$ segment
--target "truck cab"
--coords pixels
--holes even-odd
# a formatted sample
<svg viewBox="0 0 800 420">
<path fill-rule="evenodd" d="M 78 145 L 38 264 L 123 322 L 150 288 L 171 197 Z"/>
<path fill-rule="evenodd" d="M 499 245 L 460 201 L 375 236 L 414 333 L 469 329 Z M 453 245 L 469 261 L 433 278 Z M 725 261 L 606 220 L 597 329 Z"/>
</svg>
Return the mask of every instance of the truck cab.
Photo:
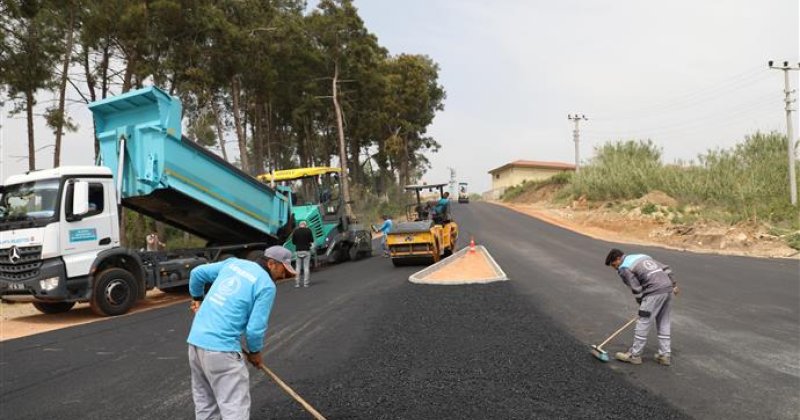
<svg viewBox="0 0 800 420">
<path fill-rule="evenodd" d="M 9 177 L 0 189 L 0 292 L 6 301 L 32 301 L 44 312 L 71 308 L 76 301 L 88 300 L 89 273 L 99 253 L 120 246 L 117 203 L 111 170 L 103 167 L 87 166 L 73 166 L 32 172 Z"/>
</svg>

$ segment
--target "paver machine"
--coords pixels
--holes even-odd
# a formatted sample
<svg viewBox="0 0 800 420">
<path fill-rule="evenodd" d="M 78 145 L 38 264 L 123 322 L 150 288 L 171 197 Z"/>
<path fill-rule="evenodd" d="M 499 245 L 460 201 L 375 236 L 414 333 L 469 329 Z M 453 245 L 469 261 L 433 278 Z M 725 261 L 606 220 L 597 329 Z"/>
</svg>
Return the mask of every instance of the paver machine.
<svg viewBox="0 0 800 420">
<path fill-rule="evenodd" d="M 395 266 L 412 265 L 427 265 L 435 263 L 454 252 L 458 237 L 458 226 L 452 217 L 449 204 L 437 210 L 436 201 L 424 201 L 422 196 L 423 192 L 438 192 L 438 198 L 443 197 L 444 189 L 448 184 L 427 184 L 423 185 L 409 185 L 404 188 L 413 194 L 416 199 L 415 203 L 407 205 L 406 212 L 407 221 L 397 223 L 387 235 L 387 244 L 392 262 Z"/>
<path fill-rule="evenodd" d="M 348 260 L 355 260 L 372 255 L 371 232 L 362 226 L 355 223 L 345 212 L 345 205 L 341 190 L 340 175 L 341 169 L 334 167 L 309 167 L 275 171 L 258 177 L 261 181 L 269 183 L 280 183 L 277 189 L 291 196 L 292 225 L 296 227 L 300 222 L 305 221 L 313 233 L 315 252 L 314 257 L 316 263 L 336 263 Z M 291 235 L 283 245 L 294 252 Z"/>
</svg>

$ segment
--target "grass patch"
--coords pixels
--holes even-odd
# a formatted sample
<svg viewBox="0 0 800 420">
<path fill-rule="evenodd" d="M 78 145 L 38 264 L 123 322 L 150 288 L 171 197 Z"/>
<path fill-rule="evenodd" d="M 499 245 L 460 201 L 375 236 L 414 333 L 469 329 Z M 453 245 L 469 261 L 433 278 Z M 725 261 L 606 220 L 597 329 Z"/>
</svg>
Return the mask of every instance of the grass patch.
<svg viewBox="0 0 800 420">
<path fill-rule="evenodd" d="M 559 196 L 572 198 L 584 196 L 591 201 L 609 201 L 637 199 L 654 190 L 661 190 L 678 201 L 680 206 L 693 205 L 702 209 L 692 216 L 728 223 L 735 223 L 748 220 L 789 226 L 793 230 L 800 228 L 800 221 L 797 216 L 798 209 L 790 204 L 787 178 L 788 162 L 786 158 L 787 140 L 784 135 L 775 132 L 748 135 L 743 142 L 729 149 L 712 150 L 698 157 L 697 163 L 687 162 L 665 165 L 661 162 L 661 149 L 650 140 L 611 142 L 596 148 L 596 157 L 578 173 L 573 175 Z M 641 210 L 645 215 L 656 210 L 646 207 Z"/>
</svg>

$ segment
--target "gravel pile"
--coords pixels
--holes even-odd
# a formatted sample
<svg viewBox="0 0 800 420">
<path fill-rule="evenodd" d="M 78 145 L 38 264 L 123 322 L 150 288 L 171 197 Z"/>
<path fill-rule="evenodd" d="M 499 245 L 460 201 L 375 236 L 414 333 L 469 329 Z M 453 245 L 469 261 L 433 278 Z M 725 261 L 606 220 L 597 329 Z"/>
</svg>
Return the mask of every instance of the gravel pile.
<svg viewBox="0 0 800 420">
<path fill-rule="evenodd" d="M 301 395 L 329 419 L 646 419 L 681 419 L 687 416 L 652 393 L 635 387 L 589 354 L 589 348 L 563 332 L 524 297 L 516 294 L 511 283 L 463 286 L 422 286 L 408 283 L 383 296 L 381 316 L 377 317 L 368 328 L 368 339 L 345 364 L 313 380 L 291 384 L 302 389 Z M 287 397 L 252 413 L 254 418 L 311 418 L 300 406 Z"/>
</svg>

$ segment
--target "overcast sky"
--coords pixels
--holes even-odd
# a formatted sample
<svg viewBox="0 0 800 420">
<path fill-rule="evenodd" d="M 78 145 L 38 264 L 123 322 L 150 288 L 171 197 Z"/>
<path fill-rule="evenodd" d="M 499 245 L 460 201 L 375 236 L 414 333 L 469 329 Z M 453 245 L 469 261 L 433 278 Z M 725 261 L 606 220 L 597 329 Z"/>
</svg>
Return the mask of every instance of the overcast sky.
<svg viewBox="0 0 800 420">
<path fill-rule="evenodd" d="M 424 179 L 429 182 L 446 182 L 449 166 L 456 169 L 459 181 L 469 181 L 474 192 L 490 188 L 488 170 L 517 159 L 574 162 L 573 124 L 566 119 L 569 113 L 583 113 L 590 119 L 581 123 L 581 160 L 591 159 L 594 147 L 612 139 L 650 138 L 663 148 L 665 160 L 692 159 L 711 148 L 730 147 L 757 130 L 786 132 L 783 98 L 783 72 L 766 68 L 768 60 L 800 62 L 800 17 L 797 0 L 721 0 L 653 2 L 630 0 L 495 0 L 367 0 L 355 2 L 367 26 L 392 53 L 426 54 L 440 64 L 440 81 L 448 92 L 444 111 L 437 116 L 429 132 L 443 145 L 439 153 L 429 156 L 434 166 Z M 8 119 L 6 103 L 2 132 L 3 175 L 27 170 L 25 120 L 18 117 Z M 91 118 L 84 105 L 71 105 L 69 113 L 80 125 L 80 131 L 66 136 L 63 164 L 92 164 Z M 53 135 L 40 120 L 37 130 L 38 167 L 51 166 Z M 792 74 L 792 85 L 798 87 L 797 71 Z M 53 98 L 43 93 L 42 102 Z"/>
</svg>

